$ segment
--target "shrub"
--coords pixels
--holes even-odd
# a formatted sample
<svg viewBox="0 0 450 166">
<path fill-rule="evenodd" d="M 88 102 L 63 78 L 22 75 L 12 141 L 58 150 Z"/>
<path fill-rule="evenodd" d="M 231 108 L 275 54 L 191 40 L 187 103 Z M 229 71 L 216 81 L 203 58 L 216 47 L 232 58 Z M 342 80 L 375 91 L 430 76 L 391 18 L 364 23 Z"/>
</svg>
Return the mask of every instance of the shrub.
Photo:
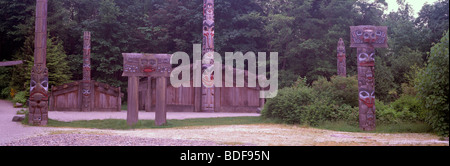
<svg viewBox="0 0 450 166">
<path fill-rule="evenodd" d="M 26 91 L 21 91 L 17 93 L 16 94 L 13 99 L 13 103 L 20 103 L 25 105 L 27 101 L 28 98 L 27 95 Z"/>
<path fill-rule="evenodd" d="M 278 95 L 274 98 L 268 100 L 263 109 L 262 114 L 264 117 L 269 118 L 279 119 L 287 123 L 301 123 L 301 113 L 305 110 L 305 106 L 309 105 L 313 101 L 312 99 L 314 95 L 311 88 L 305 87 L 300 88 L 288 87 L 289 88 L 284 88 L 278 91 Z"/>
<path fill-rule="evenodd" d="M 341 105 L 346 104 L 355 107 L 359 106 L 358 105 L 358 82 L 356 76 L 350 77 L 345 77 L 335 76 L 330 78 L 332 79 L 329 81 L 325 78 L 320 78 L 316 81 L 313 83 L 312 88 L 318 92 L 322 96 L 327 96 L 332 100 L 336 102 L 336 104 Z"/>
<path fill-rule="evenodd" d="M 449 133 L 449 103 L 448 99 L 449 89 L 449 33 L 448 31 L 441 40 L 441 42 L 433 46 L 431 50 L 427 65 L 418 75 L 416 86 L 418 97 L 424 108 L 426 115 L 425 119 L 433 128 L 439 135 L 448 137 Z"/>
<path fill-rule="evenodd" d="M 315 126 L 326 121 L 347 121 L 352 124 L 358 121 L 358 108 L 347 104 L 342 104 L 349 97 L 343 92 L 346 88 L 353 87 L 354 83 L 349 86 L 341 80 L 346 78 L 334 78 L 331 80 L 335 80 L 339 79 L 341 81 L 329 82 L 325 78 L 321 78 L 312 86 L 314 87 L 307 86 L 305 78 L 299 78 L 293 85 L 293 87 L 284 88 L 278 91 L 278 95 L 274 98 L 268 100 L 262 112 L 262 116 L 268 118 L 277 119 L 290 124 L 305 124 Z M 352 95 L 355 96 L 356 93 Z"/>
</svg>

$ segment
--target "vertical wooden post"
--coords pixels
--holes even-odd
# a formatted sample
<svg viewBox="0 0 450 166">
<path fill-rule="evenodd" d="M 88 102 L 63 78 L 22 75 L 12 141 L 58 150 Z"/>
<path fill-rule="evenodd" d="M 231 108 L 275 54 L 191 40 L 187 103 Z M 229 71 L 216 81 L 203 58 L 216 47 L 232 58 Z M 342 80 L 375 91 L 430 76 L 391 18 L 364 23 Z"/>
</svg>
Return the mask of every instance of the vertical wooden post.
<svg viewBox="0 0 450 166">
<path fill-rule="evenodd" d="M 36 9 L 35 32 L 35 37 L 34 60 L 34 65 L 31 70 L 30 89 L 30 96 L 29 101 L 30 105 L 29 112 L 29 118 L 28 123 L 34 125 L 45 126 L 48 122 L 48 103 L 49 99 L 48 86 L 48 69 L 46 66 L 46 59 L 47 37 L 47 6 L 48 0 L 36 0 Z"/>
<path fill-rule="evenodd" d="M 200 87 L 194 87 L 194 112 L 201 112 L 202 102 L 202 88 Z"/>
<path fill-rule="evenodd" d="M 117 105 L 117 111 L 120 112 L 121 112 L 121 108 L 122 110 L 121 105 L 121 101 L 122 103 L 121 96 L 122 98 L 121 93 L 121 89 L 119 86 L 118 90 Z"/>
<path fill-rule="evenodd" d="M 91 45 L 91 34 L 89 31 L 85 31 L 83 36 L 84 40 L 83 47 L 83 71 L 82 90 L 82 94 L 83 96 L 82 101 L 82 105 L 81 110 L 84 112 L 88 112 L 92 111 L 91 108 L 91 102 L 94 102 L 93 100 L 91 101 L 91 93 L 94 89 L 91 89 L 91 63 L 90 59 Z"/>
<path fill-rule="evenodd" d="M 218 87 L 213 88 L 215 89 L 214 94 L 214 112 L 221 112 L 221 89 L 222 88 Z"/>
<path fill-rule="evenodd" d="M 127 110 L 127 124 L 130 126 L 137 124 L 138 120 L 138 98 L 139 80 L 137 76 L 131 76 L 129 77 L 128 78 L 128 88 L 127 93 L 128 91 Z"/>
<path fill-rule="evenodd" d="M 150 112 L 152 111 L 151 106 L 152 108 L 152 79 L 153 78 L 149 77 L 148 76 L 147 83 L 146 97 L 145 108 L 146 112 Z"/>
<path fill-rule="evenodd" d="M 374 61 L 375 49 L 370 46 L 365 47 L 358 47 L 357 50 L 358 59 L 357 62 L 358 79 L 359 101 L 359 113 L 360 129 L 366 131 L 370 131 L 375 130 L 376 126 L 375 121 L 376 123 L 375 110 L 376 110 L 375 105 L 375 91 L 374 68 Z M 368 56 L 363 62 L 360 57 L 366 57 L 367 54 Z"/>
<path fill-rule="evenodd" d="M 376 26 L 364 25 L 362 26 L 350 26 L 351 34 L 350 47 L 357 48 L 357 61 L 358 79 L 359 101 L 359 123 L 360 129 L 366 131 L 370 131 L 375 130 L 376 126 L 375 121 L 376 123 L 375 92 L 375 82 L 374 78 L 375 56 L 375 48 L 388 48 L 387 39 L 387 26 Z"/>
<path fill-rule="evenodd" d="M 203 0 L 203 44 L 202 49 L 203 61 L 211 61 L 201 66 L 208 68 L 214 65 L 214 26 L 215 28 L 214 21 L 215 23 L 214 16 L 214 0 Z M 203 84 L 202 85 L 202 91 L 203 99 L 201 104 L 202 106 L 202 111 L 213 112 L 215 108 L 214 107 L 215 102 L 214 91 L 214 85 L 210 86 L 205 84 L 205 82 L 213 82 L 213 76 L 212 72 L 203 71 L 202 80 Z M 205 77 L 203 75 L 209 75 Z"/>
<path fill-rule="evenodd" d="M 345 46 L 344 42 L 342 38 L 340 38 L 338 42 L 337 51 L 337 72 L 338 76 L 346 77 L 346 53 Z"/>
<path fill-rule="evenodd" d="M 166 117 L 166 96 L 167 82 L 167 78 L 165 77 L 158 77 L 156 80 L 156 101 L 155 120 L 155 124 L 156 126 L 160 126 L 166 123 L 167 122 Z"/>
</svg>

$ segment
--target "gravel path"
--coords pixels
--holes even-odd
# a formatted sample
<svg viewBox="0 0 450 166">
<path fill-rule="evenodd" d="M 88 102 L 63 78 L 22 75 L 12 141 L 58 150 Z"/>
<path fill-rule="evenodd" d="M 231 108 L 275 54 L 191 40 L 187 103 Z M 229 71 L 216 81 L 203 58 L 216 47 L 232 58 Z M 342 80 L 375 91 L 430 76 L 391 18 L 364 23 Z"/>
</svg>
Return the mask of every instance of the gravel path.
<svg viewBox="0 0 450 166">
<path fill-rule="evenodd" d="M 172 139 L 154 138 L 141 138 L 122 136 L 105 135 L 85 134 L 57 134 L 53 135 L 48 135 L 35 138 L 29 138 L 4 144 L 6 146 L 224 146 L 224 144 L 220 144 L 210 141 L 201 141 L 179 140 Z"/>
<path fill-rule="evenodd" d="M 12 103 L 8 101 L 2 100 L 0 100 L 0 144 L 16 140 L 22 138 L 30 137 L 35 136 L 47 130 L 46 128 L 37 127 L 25 126 L 18 122 L 12 122 L 13 117 L 15 116 L 17 111 L 21 109 L 22 108 L 14 108 Z"/>
</svg>

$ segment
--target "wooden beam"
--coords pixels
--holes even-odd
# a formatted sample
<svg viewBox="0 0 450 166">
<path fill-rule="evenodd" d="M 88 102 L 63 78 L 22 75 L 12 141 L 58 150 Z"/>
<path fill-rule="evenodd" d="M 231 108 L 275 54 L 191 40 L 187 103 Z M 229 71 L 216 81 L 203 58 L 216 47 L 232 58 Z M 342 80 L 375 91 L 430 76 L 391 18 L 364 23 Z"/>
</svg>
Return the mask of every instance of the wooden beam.
<svg viewBox="0 0 450 166">
<path fill-rule="evenodd" d="M 156 126 L 160 126 L 164 124 L 166 124 L 167 120 L 166 119 L 166 111 L 167 113 L 166 106 L 166 96 L 167 82 L 167 78 L 165 77 L 158 77 L 156 80 L 156 101 L 155 120 L 155 124 Z"/>
<path fill-rule="evenodd" d="M 23 61 L 21 60 L 19 61 L 12 61 L 0 62 L 0 67 L 9 66 L 13 66 L 21 64 L 23 64 Z"/>
<path fill-rule="evenodd" d="M 147 79 L 146 99 L 144 106 L 145 104 L 145 110 L 146 112 L 150 112 L 152 111 L 151 106 L 152 108 L 152 79 L 153 78 L 149 77 Z"/>
<path fill-rule="evenodd" d="M 138 92 L 139 78 L 135 76 L 132 76 L 128 78 L 128 87 L 127 114 L 127 123 L 129 126 L 133 126 L 138 123 Z"/>
</svg>

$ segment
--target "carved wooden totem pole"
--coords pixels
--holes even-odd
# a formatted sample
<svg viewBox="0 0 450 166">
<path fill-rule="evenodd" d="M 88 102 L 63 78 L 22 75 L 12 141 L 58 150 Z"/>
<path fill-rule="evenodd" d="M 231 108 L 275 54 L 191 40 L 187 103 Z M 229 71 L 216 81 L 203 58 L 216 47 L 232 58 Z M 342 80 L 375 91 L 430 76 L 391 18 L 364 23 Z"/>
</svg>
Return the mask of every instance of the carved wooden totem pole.
<svg viewBox="0 0 450 166">
<path fill-rule="evenodd" d="M 35 36 L 34 63 L 31 72 L 30 88 L 29 109 L 29 118 L 28 123 L 34 125 L 47 125 L 48 119 L 48 99 L 49 101 L 48 92 L 48 70 L 46 66 L 47 28 L 47 0 L 36 0 L 36 5 Z"/>
<path fill-rule="evenodd" d="M 338 76 L 346 77 L 346 53 L 345 46 L 344 42 L 342 38 L 340 38 L 338 42 L 337 51 L 337 72 Z"/>
<path fill-rule="evenodd" d="M 91 110 L 91 63 L 90 59 L 91 45 L 91 33 L 85 30 L 84 34 L 83 55 L 83 66 L 82 95 L 83 95 L 82 100 L 82 111 L 85 112 L 90 112 Z"/>
<path fill-rule="evenodd" d="M 387 48 L 387 26 L 365 26 L 351 26 L 351 47 L 357 47 L 357 61 L 359 97 L 359 117 L 360 129 L 367 131 L 375 130 L 376 126 L 375 121 L 376 121 L 375 108 L 375 87 L 374 74 L 375 58 L 374 60 L 375 52 L 375 48 Z"/>
<path fill-rule="evenodd" d="M 168 54 L 152 54 L 130 53 L 122 53 L 124 59 L 123 64 L 123 76 L 128 77 L 128 97 L 127 104 L 128 102 L 127 115 L 127 124 L 131 126 L 135 125 L 138 121 L 139 81 L 139 77 L 148 77 L 148 94 L 151 94 L 151 78 L 156 78 L 156 100 L 155 121 L 155 125 L 160 126 L 166 123 L 166 98 L 167 80 L 170 76 L 171 70 L 172 72 L 172 67 L 170 63 L 170 59 L 172 55 Z M 151 99 L 152 98 L 148 97 L 146 102 L 151 104 Z"/>
<path fill-rule="evenodd" d="M 214 0 L 204 0 L 203 7 L 203 45 L 202 50 L 203 60 L 203 64 L 202 68 L 204 69 L 202 76 L 202 111 L 208 111 L 206 112 L 214 111 L 214 74 L 212 69 L 214 68 Z"/>
</svg>

